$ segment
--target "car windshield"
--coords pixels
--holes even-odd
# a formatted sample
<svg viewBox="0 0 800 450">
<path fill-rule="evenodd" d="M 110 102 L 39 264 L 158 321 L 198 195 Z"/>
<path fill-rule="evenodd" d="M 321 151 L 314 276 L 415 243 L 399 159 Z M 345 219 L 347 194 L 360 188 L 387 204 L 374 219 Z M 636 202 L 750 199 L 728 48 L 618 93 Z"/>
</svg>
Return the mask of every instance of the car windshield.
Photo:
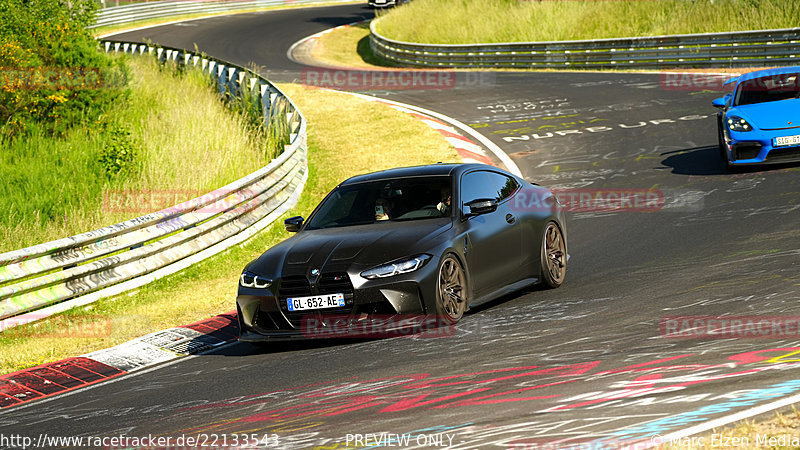
<svg viewBox="0 0 800 450">
<path fill-rule="evenodd" d="M 743 82 L 738 86 L 734 106 L 739 106 L 797 98 L 800 96 L 800 74 L 796 73 L 773 75 L 751 79 Z"/>
<path fill-rule="evenodd" d="M 309 219 L 306 229 L 316 229 L 401 221 L 424 220 L 451 216 L 450 200 L 451 196 L 451 179 L 446 175 L 436 177 L 414 177 L 398 179 L 389 179 L 344 185 L 337 188 L 328 196 Z"/>
</svg>

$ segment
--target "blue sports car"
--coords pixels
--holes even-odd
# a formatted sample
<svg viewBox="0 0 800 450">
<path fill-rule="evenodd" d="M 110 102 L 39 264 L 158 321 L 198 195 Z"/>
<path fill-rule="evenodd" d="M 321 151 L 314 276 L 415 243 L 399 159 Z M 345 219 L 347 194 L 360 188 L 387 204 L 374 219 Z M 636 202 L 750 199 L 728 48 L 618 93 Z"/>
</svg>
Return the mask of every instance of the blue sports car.
<svg viewBox="0 0 800 450">
<path fill-rule="evenodd" d="M 718 132 L 720 152 L 729 167 L 744 165 L 778 163 L 793 161 L 800 161 L 800 66 L 762 70 L 748 73 L 728 80 L 724 84 L 736 83 L 732 92 L 713 101 L 713 105 L 721 110 L 718 113 Z"/>
</svg>

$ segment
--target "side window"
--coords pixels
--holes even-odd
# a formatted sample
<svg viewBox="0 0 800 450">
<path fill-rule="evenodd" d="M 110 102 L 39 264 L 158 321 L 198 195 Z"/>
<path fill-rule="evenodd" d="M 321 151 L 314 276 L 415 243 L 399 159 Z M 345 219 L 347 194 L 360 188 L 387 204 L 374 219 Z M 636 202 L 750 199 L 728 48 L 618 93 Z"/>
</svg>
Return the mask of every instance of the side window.
<svg viewBox="0 0 800 450">
<path fill-rule="evenodd" d="M 485 171 L 478 171 L 469 173 L 462 177 L 461 188 L 462 203 L 465 204 L 475 199 L 488 198 L 501 202 L 511 196 L 519 187 L 518 183 L 512 178 L 498 173 Z"/>
<path fill-rule="evenodd" d="M 495 198 L 492 194 L 491 185 L 488 178 L 488 172 L 482 171 L 477 171 L 475 172 L 471 172 L 463 176 L 461 180 L 461 196 L 462 204 L 465 204 L 477 199 L 486 198 Z"/>
<path fill-rule="evenodd" d="M 496 173 L 489 173 L 490 177 L 492 180 L 494 192 L 496 193 L 496 200 L 499 202 L 508 198 L 516 191 L 519 186 L 517 182 L 514 179 L 504 175 Z"/>
</svg>

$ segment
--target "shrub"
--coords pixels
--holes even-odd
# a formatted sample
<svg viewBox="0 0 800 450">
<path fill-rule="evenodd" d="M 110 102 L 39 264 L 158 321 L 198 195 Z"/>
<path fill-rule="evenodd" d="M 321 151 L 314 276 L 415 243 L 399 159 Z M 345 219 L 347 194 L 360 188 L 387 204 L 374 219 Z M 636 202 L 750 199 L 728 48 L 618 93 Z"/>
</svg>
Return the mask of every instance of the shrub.
<svg viewBox="0 0 800 450">
<path fill-rule="evenodd" d="M 107 177 L 112 177 L 122 172 L 131 173 L 136 171 L 138 163 L 134 141 L 131 136 L 131 132 L 122 126 L 113 124 L 106 126 L 104 144 L 98 159 Z"/>
<path fill-rule="evenodd" d="M 94 19 L 97 6 L 94 0 L 71 0 L 67 3 L 56 0 L 0 0 L 0 94 L 0 125 L 4 134 L 11 137 L 28 134 L 34 129 L 42 129 L 53 135 L 61 135 L 76 125 L 93 120 L 113 102 L 125 100 L 128 71 L 121 61 L 109 57 L 99 50 L 96 42 L 86 28 Z"/>
</svg>

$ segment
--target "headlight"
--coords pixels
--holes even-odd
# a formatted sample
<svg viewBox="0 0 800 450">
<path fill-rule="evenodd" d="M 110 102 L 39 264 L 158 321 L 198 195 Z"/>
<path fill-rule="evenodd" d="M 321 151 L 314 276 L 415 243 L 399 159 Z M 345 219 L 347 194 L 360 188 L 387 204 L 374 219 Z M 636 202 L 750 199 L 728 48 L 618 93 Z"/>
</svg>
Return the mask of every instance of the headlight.
<svg viewBox="0 0 800 450">
<path fill-rule="evenodd" d="M 384 278 L 406 273 L 412 272 L 422 267 L 431 257 L 431 255 L 425 254 L 421 254 L 412 257 L 406 258 L 364 271 L 360 275 L 367 279 L 373 279 Z"/>
<path fill-rule="evenodd" d="M 728 126 L 731 131 L 743 132 L 752 131 L 753 127 L 745 120 L 743 118 L 736 116 L 729 116 L 727 120 Z"/>
<path fill-rule="evenodd" d="M 239 285 L 245 287 L 250 288 L 265 289 L 271 286 L 272 280 L 260 276 L 248 271 L 244 271 L 241 275 Z"/>
</svg>

